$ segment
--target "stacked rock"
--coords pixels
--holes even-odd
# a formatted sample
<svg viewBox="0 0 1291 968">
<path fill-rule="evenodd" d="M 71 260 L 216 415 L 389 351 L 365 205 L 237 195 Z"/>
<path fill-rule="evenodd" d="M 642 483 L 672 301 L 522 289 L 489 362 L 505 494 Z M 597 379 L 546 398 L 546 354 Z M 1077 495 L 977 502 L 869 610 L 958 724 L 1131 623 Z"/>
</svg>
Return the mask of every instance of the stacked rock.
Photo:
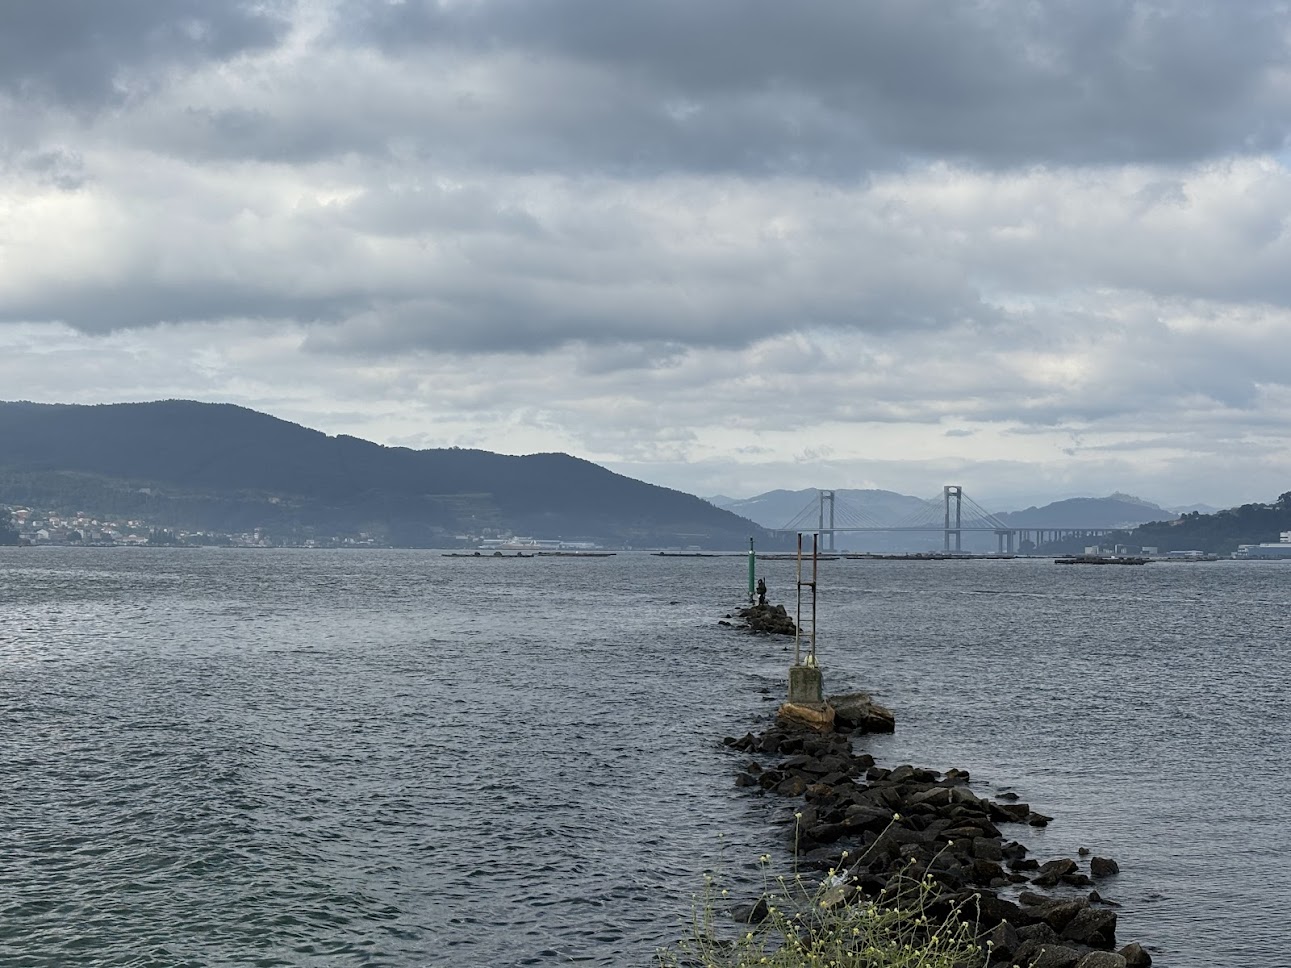
<svg viewBox="0 0 1291 968">
<path fill-rule="evenodd" d="M 748 631 L 762 634 L 795 635 L 797 631 L 797 626 L 783 605 L 755 605 L 737 610 L 734 615 L 728 614 L 719 624 L 731 626 L 731 619 L 737 618 L 743 621 L 743 627 Z"/>
<path fill-rule="evenodd" d="M 1004 838 L 1000 825 L 1045 826 L 1051 819 L 1024 803 L 992 800 L 973 793 L 968 772 L 953 769 L 944 773 L 905 765 L 887 769 L 876 765 L 872 755 L 853 753 L 849 736 L 836 732 L 821 733 L 778 724 L 762 733 L 724 741 L 733 749 L 774 758 L 768 763 L 751 760 L 736 778 L 737 785 L 805 801 L 795 812 L 797 850 L 803 867 L 840 872 L 841 883 L 855 893 L 880 902 L 915 871 L 920 879 L 928 878 L 936 897 L 930 914 L 947 913 L 955 909 L 975 920 L 982 940 L 991 942 L 991 964 L 1017 964 L 1043 968 L 1137 968 L 1151 964 L 1150 955 L 1135 943 L 1116 949 L 1116 906 L 1089 889 L 1097 878 L 1113 875 L 1119 869 L 1111 859 L 1094 857 L 1087 873 L 1076 860 L 1060 858 L 1041 863 L 1019 841 Z M 1067 890 L 1063 897 L 1039 893 L 1035 888 Z M 1018 892 L 1014 901 L 1000 892 Z"/>
</svg>

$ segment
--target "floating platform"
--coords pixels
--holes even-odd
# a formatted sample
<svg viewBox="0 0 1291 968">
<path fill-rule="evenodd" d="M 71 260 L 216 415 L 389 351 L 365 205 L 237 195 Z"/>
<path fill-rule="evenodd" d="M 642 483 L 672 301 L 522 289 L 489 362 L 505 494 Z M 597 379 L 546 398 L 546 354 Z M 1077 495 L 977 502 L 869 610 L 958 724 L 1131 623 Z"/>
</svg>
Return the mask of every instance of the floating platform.
<svg viewBox="0 0 1291 968">
<path fill-rule="evenodd" d="M 969 560 L 1012 560 L 1018 556 L 1011 554 L 955 552 L 916 552 L 903 554 L 893 553 L 860 553 L 843 555 L 850 560 L 918 561 Z"/>
<path fill-rule="evenodd" d="M 759 560 L 786 561 L 796 561 L 799 557 L 795 554 L 772 553 L 774 554 L 759 554 L 755 557 Z M 842 556 L 835 554 L 818 554 L 815 559 L 819 561 L 838 560 Z M 812 559 L 812 555 L 804 553 L 801 560 L 807 562 Z"/>
<path fill-rule="evenodd" d="M 459 558 L 486 558 L 490 559 L 503 558 L 531 558 L 536 555 L 519 552 L 511 554 L 505 554 L 499 550 L 488 554 L 479 551 L 467 553 L 442 553 L 442 557 Z"/>
<path fill-rule="evenodd" d="M 702 558 L 729 557 L 743 557 L 743 554 L 729 553 L 713 553 L 691 552 L 661 552 L 652 552 L 652 556 L 663 557 Z"/>
<path fill-rule="evenodd" d="M 1055 559 L 1055 564 L 1126 565 L 1146 565 L 1152 560 L 1144 557 L 1131 556 L 1080 555 Z"/>
</svg>

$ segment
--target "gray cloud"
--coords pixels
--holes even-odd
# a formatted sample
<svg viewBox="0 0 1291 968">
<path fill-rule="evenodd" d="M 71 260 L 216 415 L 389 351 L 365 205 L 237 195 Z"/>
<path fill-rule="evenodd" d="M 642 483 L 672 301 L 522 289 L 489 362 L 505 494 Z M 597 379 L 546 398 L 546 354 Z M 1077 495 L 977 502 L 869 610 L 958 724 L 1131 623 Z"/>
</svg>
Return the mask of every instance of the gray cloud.
<svg viewBox="0 0 1291 968">
<path fill-rule="evenodd" d="M 589 0 L 497 0 L 491 3 L 443 4 L 427 0 L 381 3 L 347 2 L 336 36 L 344 44 L 357 35 L 409 62 L 446 50 L 469 50 L 484 58 L 512 51 L 582 65 L 619 80 L 616 95 L 627 121 L 599 132 L 608 145 L 627 134 L 642 112 L 664 119 L 670 106 L 673 123 L 655 130 L 676 160 L 687 141 L 702 142 L 712 162 L 746 171 L 765 163 L 781 171 L 805 165 L 815 172 L 855 173 L 883 154 L 948 157 L 989 165 L 1191 160 L 1226 153 L 1235 143 L 1247 150 L 1273 150 L 1285 144 L 1291 112 L 1279 78 L 1289 62 L 1283 10 L 1279 4 L 1176 1 L 1126 4 L 1117 0 L 1038 4 L 1001 2 L 950 5 L 929 0 L 809 0 L 805 3 L 665 0 L 626 7 Z M 737 124 L 740 103 L 762 108 Z M 584 91 L 581 106 L 594 105 L 599 90 Z M 637 141 L 648 160 L 651 143 Z"/>
<path fill-rule="evenodd" d="M 51 187 L 61 191 L 74 191 L 85 187 L 87 180 L 83 159 L 76 153 L 59 148 L 52 148 L 44 150 L 15 151 L 7 154 L 0 152 L 0 173 L 28 178 L 43 187 Z"/>
<path fill-rule="evenodd" d="M 34 3 L 17 2 L 0 4 L 0 90 L 25 98 L 68 104 L 80 109 L 93 109 L 148 92 L 163 81 L 161 73 L 276 45 L 287 27 L 282 3 L 188 0 L 42 0 Z"/>
<path fill-rule="evenodd" d="M 1027 497 L 1119 488 L 1178 503 L 1228 501 L 1222 474 L 1199 474 L 1209 491 L 1167 493 L 1188 463 L 1231 468 L 1227 494 L 1291 471 L 1291 281 L 1291 173 L 1283 156 L 1290 107 L 1283 4 L 1196 2 L 738 2 L 615 4 L 578 0 L 371 3 L 327 0 L 255 4 L 131 3 L 8 5 L 0 15 L 0 381 L 9 396 L 87 401 L 185 396 L 236 401 L 326 430 L 422 446 L 455 444 L 510 451 L 565 450 L 693 491 L 744 494 L 776 486 L 888 486 L 909 491 L 959 477 L 978 491 Z"/>
<path fill-rule="evenodd" d="M 303 163 L 358 153 L 434 166 L 645 177 L 671 173 L 818 177 L 845 182 L 935 158 L 990 169 L 1038 165 L 1173 164 L 1284 148 L 1291 125 L 1291 104 L 1284 81 L 1290 63 L 1280 4 L 1209 1 L 945 4 L 928 0 L 809 0 L 805 3 L 667 0 L 626 6 L 587 0 L 500 0 L 448 4 L 430 0 L 340 2 L 329 31 L 289 67 L 246 63 L 232 76 L 195 75 L 166 96 L 177 68 L 267 49 L 283 37 L 282 20 L 255 7 L 134 1 L 120 9 L 98 4 L 69 31 L 50 14 L 10 15 L 15 56 L 7 75 L 10 91 L 41 91 L 76 105 L 120 98 L 124 90 L 158 91 L 160 100 L 125 127 L 126 136 L 196 157 Z"/>
</svg>

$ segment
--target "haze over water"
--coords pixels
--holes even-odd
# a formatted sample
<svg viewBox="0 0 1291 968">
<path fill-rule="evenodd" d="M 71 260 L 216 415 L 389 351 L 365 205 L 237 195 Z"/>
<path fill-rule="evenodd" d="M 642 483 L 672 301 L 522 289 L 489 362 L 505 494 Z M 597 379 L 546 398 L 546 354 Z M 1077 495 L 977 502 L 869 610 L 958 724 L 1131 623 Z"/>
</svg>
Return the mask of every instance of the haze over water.
<svg viewBox="0 0 1291 968">
<path fill-rule="evenodd" d="M 9 965 L 647 965 L 656 948 L 678 938 L 705 869 L 719 865 L 748 890 L 759 853 L 786 862 L 788 801 L 757 797 L 732 785 L 743 756 L 722 748 L 721 737 L 762 727 L 783 689 L 785 642 L 741 635 L 715 623 L 742 598 L 744 559 L 447 559 L 433 553 L 0 549 L 0 964 Z M 896 735 L 856 741 L 884 764 L 969 768 L 980 794 L 1010 787 L 1055 823 L 1020 837 L 1040 860 L 1074 855 L 1079 845 L 1118 859 L 1123 873 L 1098 887 L 1121 907 L 1119 940 L 1140 940 L 1166 968 L 1279 963 L 1291 940 L 1287 769 L 1291 565 L 1253 562 L 1087 569 L 1022 560 L 961 562 L 822 562 L 821 658 L 829 691 L 868 688 L 897 711 Z M 773 600 L 792 601 L 792 562 L 762 562 Z"/>
</svg>

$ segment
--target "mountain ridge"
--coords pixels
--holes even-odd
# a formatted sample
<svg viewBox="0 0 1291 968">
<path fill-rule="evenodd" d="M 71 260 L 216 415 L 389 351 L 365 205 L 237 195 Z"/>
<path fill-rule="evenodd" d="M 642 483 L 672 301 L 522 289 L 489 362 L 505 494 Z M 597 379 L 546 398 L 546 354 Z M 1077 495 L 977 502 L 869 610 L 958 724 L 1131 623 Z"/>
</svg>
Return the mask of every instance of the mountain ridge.
<svg viewBox="0 0 1291 968">
<path fill-rule="evenodd" d="M 460 533 L 506 532 L 591 539 L 622 546 L 743 547 L 751 534 L 765 543 L 771 538 L 755 524 L 685 493 L 629 478 L 572 455 L 545 453 L 517 456 L 457 448 L 418 450 L 386 446 L 346 435 L 334 436 L 233 404 L 169 400 L 140 403 L 86 405 L 0 402 L 0 503 L 29 504 L 52 499 L 103 506 L 103 511 L 151 516 L 161 526 L 181 525 L 236 530 L 252 526 L 304 533 L 324 531 L 378 531 L 391 545 L 444 546 Z"/>
<path fill-rule="evenodd" d="M 1179 515 L 1152 502 L 1121 492 L 1114 492 L 1106 497 L 1081 497 L 1065 499 L 1013 511 L 997 512 L 993 516 L 1010 527 L 1022 529 L 1049 528 L 1075 528 L 1108 529 L 1131 527 L 1150 522 L 1177 519 Z M 742 499 L 714 497 L 709 500 L 769 528 L 779 528 L 805 513 L 814 523 L 810 510 L 821 489 L 807 488 L 797 490 L 777 489 Z M 836 519 L 842 517 L 842 508 L 854 509 L 881 525 L 894 525 L 928 507 L 923 499 L 883 489 L 835 489 Z"/>
</svg>

